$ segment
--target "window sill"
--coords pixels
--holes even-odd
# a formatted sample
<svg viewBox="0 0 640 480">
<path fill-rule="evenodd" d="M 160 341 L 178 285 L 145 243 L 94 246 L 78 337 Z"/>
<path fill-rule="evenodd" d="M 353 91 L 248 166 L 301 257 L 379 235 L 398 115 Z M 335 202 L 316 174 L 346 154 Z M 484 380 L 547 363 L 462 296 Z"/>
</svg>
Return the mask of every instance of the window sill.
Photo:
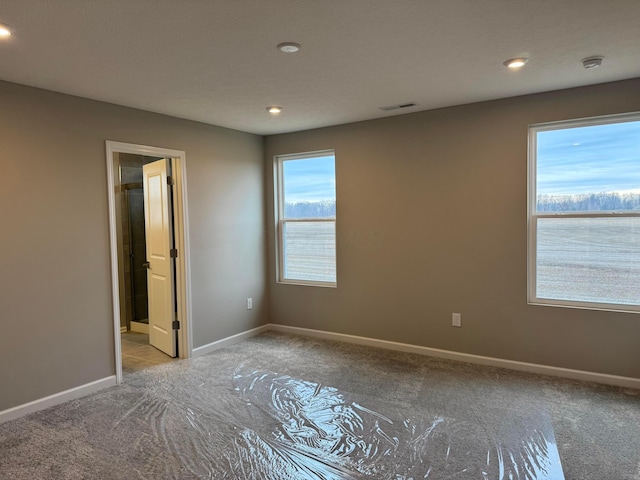
<svg viewBox="0 0 640 480">
<path fill-rule="evenodd" d="M 636 314 L 640 313 L 640 306 L 632 305 L 604 304 L 598 303 L 574 302 L 557 300 L 541 299 L 532 299 L 527 302 L 529 305 L 546 307 L 552 307 L 567 308 L 583 310 L 589 310 L 620 313 L 631 313 Z"/>
<path fill-rule="evenodd" d="M 283 285 L 288 285 L 305 286 L 327 288 L 337 288 L 337 282 L 315 282 L 299 280 L 277 280 L 275 283 Z"/>
</svg>

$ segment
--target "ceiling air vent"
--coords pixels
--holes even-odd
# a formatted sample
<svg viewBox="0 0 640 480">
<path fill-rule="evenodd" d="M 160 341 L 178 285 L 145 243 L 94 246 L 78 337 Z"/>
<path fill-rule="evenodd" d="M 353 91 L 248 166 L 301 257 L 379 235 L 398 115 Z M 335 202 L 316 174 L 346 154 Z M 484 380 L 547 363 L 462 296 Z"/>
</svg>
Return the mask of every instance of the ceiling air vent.
<svg viewBox="0 0 640 480">
<path fill-rule="evenodd" d="M 379 108 L 380 110 L 387 111 L 391 111 L 401 109 L 410 108 L 414 107 L 418 104 L 414 102 L 407 102 L 409 103 L 404 103 L 395 105 L 380 107 Z"/>
</svg>

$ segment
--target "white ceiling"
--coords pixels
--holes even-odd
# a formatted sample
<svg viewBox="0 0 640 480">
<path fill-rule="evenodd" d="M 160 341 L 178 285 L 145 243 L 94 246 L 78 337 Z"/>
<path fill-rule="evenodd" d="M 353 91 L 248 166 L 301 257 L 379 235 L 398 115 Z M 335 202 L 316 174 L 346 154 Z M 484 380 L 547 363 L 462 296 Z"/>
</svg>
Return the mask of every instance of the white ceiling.
<svg viewBox="0 0 640 480">
<path fill-rule="evenodd" d="M 414 101 L 419 105 L 402 113 L 636 77 L 640 77 L 640 0 L 0 0 L 0 21 L 16 28 L 11 40 L 0 42 L 0 79 L 264 135 L 308 129 L 398 114 L 380 111 L 378 107 Z M 532 59 L 520 72 L 508 71 L 501 62 L 515 56 L 527 56 Z M 603 67 L 586 71 L 579 60 L 592 55 L 605 55 Z M 275 46 L 286 40 L 302 44 L 301 52 L 283 55 Z M 285 111 L 277 117 L 266 113 L 267 105 L 282 105 Z"/>
</svg>

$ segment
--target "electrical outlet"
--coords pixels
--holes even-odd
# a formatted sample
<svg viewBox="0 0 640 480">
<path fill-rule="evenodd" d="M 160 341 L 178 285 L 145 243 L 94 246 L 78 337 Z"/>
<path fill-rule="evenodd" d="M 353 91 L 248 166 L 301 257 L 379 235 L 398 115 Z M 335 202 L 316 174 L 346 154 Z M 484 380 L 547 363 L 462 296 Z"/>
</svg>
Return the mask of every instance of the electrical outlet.
<svg viewBox="0 0 640 480">
<path fill-rule="evenodd" d="M 251 310 L 253 307 L 253 305 L 252 298 L 250 297 L 246 299 L 246 304 L 247 310 Z"/>
<path fill-rule="evenodd" d="M 455 327 L 461 327 L 461 314 L 459 313 L 452 313 L 452 326 Z"/>
</svg>

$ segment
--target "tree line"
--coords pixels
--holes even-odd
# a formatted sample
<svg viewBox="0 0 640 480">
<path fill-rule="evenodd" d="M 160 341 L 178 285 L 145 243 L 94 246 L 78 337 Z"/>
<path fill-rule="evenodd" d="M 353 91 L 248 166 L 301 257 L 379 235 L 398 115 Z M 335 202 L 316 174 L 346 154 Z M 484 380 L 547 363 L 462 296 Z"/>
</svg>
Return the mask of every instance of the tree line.
<svg viewBox="0 0 640 480">
<path fill-rule="evenodd" d="M 538 196 L 537 211 L 542 212 L 602 211 L 619 211 L 640 210 L 640 193 L 628 193 L 603 192 L 596 193 L 565 195 L 554 195 L 546 194 Z M 285 218 L 336 218 L 336 203 L 334 199 L 314 202 L 308 201 L 285 203 L 284 208 Z"/>
<path fill-rule="evenodd" d="M 539 195 L 537 202 L 537 210 L 540 212 L 560 212 L 583 211 L 617 211 L 640 210 L 640 193 L 627 193 L 604 192 L 597 193 L 566 195 Z"/>
<path fill-rule="evenodd" d="M 335 218 L 336 214 L 336 204 L 335 200 L 327 200 L 323 201 L 312 202 L 306 201 L 291 203 L 285 203 L 284 208 L 284 212 L 285 218 Z"/>
</svg>

